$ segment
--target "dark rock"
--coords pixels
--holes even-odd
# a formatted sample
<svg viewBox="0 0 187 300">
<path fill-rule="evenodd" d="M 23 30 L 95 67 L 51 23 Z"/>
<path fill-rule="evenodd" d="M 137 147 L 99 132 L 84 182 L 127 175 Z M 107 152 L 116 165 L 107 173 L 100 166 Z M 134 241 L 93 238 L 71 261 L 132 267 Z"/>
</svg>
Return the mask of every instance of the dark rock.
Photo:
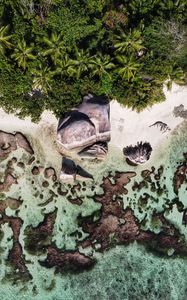
<svg viewBox="0 0 187 300">
<path fill-rule="evenodd" d="M 138 142 L 137 145 L 133 146 L 128 146 L 123 149 L 123 152 L 125 156 L 128 160 L 130 162 L 136 165 L 145 163 L 148 159 L 149 160 L 152 150 L 152 148 L 150 144 L 146 142 Z"/>
<path fill-rule="evenodd" d="M 78 107 L 73 110 L 66 113 L 62 116 L 59 122 L 57 132 L 57 140 L 65 149 L 72 150 L 76 150 L 82 156 L 98 157 L 106 155 L 107 151 L 107 147 L 103 146 L 110 140 L 110 132 L 109 109 L 109 103 L 106 97 L 97 97 L 89 94 L 83 98 L 83 102 Z"/>
<path fill-rule="evenodd" d="M 40 172 L 40 171 L 39 167 L 35 166 L 34 166 L 32 170 L 32 174 L 34 175 L 38 175 Z"/>
<path fill-rule="evenodd" d="M 178 192 L 182 184 L 185 182 L 187 174 L 187 165 L 185 161 L 184 164 L 183 164 L 179 166 L 174 174 L 173 181 L 174 190 L 177 195 L 178 193 Z"/>
<path fill-rule="evenodd" d="M 31 254 L 40 254 L 44 252 L 46 252 L 47 248 L 51 243 L 52 234 L 55 220 L 56 216 L 56 209 L 55 211 L 46 215 L 45 215 L 44 219 L 38 226 L 34 228 L 30 226 L 26 227 L 24 232 L 25 238 L 25 249 Z"/>
<path fill-rule="evenodd" d="M 180 117 L 184 119 L 187 119 L 187 108 L 185 111 L 184 107 L 185 106 L 181 104 L 181 105 L 174 107 L 173 114 L 175 117 Z"/>
<path fill-rule="evenodd" d="M 63 181 L 63 175 L 65 181 L 66 175 L 72 175 L 71 179 L 84 178 L 86 179 L 87 178 L 93 179 L 93 176 L 78 165 L 76 165 L 74 161 L 65 157 L 63 157 L 62 164 L 61 178 Z"/>
<path fill-rule="evenodd" d="M 48 247 L 48 251 L 46 260 L 44 261 L 40 261 L 40 265 L 47 267 L 47 268 L 56 267 L 57 270 L 61 272 L 67 271 L 78 272 L 89 269 L 94 265 L 95 261 L 89 257 L 79 253 L 78 251 L 68 251 L 64 252 L 57 249 L 53 247 Z"/>
</svg>

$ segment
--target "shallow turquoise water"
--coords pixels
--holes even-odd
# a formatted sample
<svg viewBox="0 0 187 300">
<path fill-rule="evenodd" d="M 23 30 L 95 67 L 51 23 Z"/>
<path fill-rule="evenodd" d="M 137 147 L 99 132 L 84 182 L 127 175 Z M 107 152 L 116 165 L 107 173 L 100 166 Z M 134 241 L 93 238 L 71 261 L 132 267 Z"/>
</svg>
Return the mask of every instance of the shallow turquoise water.
<svg viewBox="0 0 187 300">
<path fill-rule="evenodd" d="M 145 220 L 142 229 L 148 229 L 156 233 L 160 232 L 159 224 L 155 225 L 152 221 L 152 212 L 163 212 L 167 220 L 176 227 L 187 241 L 187 228 L 182 222 L 183 212 L 179 211 L 177 205 L 173 203 L 176 197 L 172 187 L 174 173 L 177 167 L 184 160 L 183 153 L 187 151 L 187 129 L 186 122 L 173 132 L 170 140 L 165 143 L 146 166 L 136 168 L 130 167 L 124 163 L 122 155 L 112 151 L 107 161 L 100 164 L 98 173 L 94 165 L 88 167 L 95 172 L 95 191 L 92 190 L 92 183 L 88 182 L 85 188 L 81 183 L 81 190 L 75 193 L 83 198 L 82 206 L 76 206 L 67 201 L 67 195 L 73 196 L 71 187 L 63 186 L 69 191 L 66 196 L 59 196 L 55 194 L 52 201 L 47 204 L 43 205 L 48 198 L 50 189 L 56 193 L 56 189 L 51 182 L 48 189 L 44 189 L 41 184 L 44 179 L 42 174 L 34 178 L 36 184 L 32 185 L 31 166 L 27 166 L 23 173 L 19 168 L 15 168 L 15 174 L 19 175 L 19 182 L 5 195 L 15 198 L 21 196 L 24 201 L 18 212 L 9 208 L 6 209 L 6 216 L 18 216 L 24 221 L 20 234 L 20 240 L 27 263 L 26 264 L 33 277 L 31 281 L 23 283 L 18 281 L 14 284 L 14 278 L 10 279 L 8 275 L 11 271 L 10 267 L 6 265 L 6 259 L 12 246 L 12 231 L 8 224 L 1 225 L 5 234 L 1 242 L 1 265 L 0 276 L 1 284 L 0 289 L 1 299 L 6 300 L 22 299 L 51 300 L 113 300 L 117 299 L 122 300 L 156 299 L 181 300 L 187 300 L 187 290 L 186 286 L 187 276 L 187 258 L 178 257 L 174 255 L 161 257 L 146 250 L 143 246 L 133 243 L 128 246 L 115 246 L 102 254 L 97 252 L 93 255 L 98 261 L 91 270 L 77 274 L 56 274 L 55 269 L 44 269 L 37 261 L 43 259 L 46 255 L 31 255 L 24 249 L 24 231 L 27 226 L 36 226 L 43 220 L 43 216 L 57 208 L 57 216 L 55 222 L 53 234 L 53 241 L 58 248 L 66 250 L 72 250 L 76 248 L 76 239 L 72 234 L 77 228 L 82 232 L 81 240 L 87 235 L 78 227 L 77 220 L 78 215 L 87 216 L 100 209 L 100 204 L 93 201 L 94 193 L 101 194 L 102 190 L 100 184 L 103 176 L 107 175 L 109 171 L 136 171 L 137 175 L 127 186 L 129 193 L 123 196 L 123 202 L 124 208 L 131 207 L 139 221 Z M 153 164 L 157 167 L 164 164 L 164 171 L 160 181 L 161 188 L 165 183 L 166 188 L 160 197 L 148 187 L 138 192 L 132 190 L 135 179 L 138 183 L 141 179 L 140 173 L 144 169 L 149 169 Z M 179 201 L 183 203 L 185 209 L 187 205 L 187 186 L 184 182 L 178 194 Z M 138 201 L 144 192 L 149 192 L 151 198 L 142 210 Z M 18 150 L 11 155 L 16 156 L 19 160 L 27 161 L 28 157 L 23 151 Z M 82 252 L 89 255 L 92 250 L 82 250 Z M 6 160 L 1 165 L 1 171 L 5 168 Z M 172 205 L 168 210 L 168 203 Z M 42 193 L 43 198 L 39 197 Z"/>
<path fill-rule="evenodd" d="M 47 276 L 44 271 L 38 273 L 38 283 L 40 287 L 36 289 L 35 296 L 31 295 L 31 286 L 28 285 L 25 291 L 20 292 L 19 286 L 1 285 L 0 289 L 1 299 L 6 300 L 22 299 L 49 300 L 112 300 L 136 300 L 147 299 L 156 300 L 154 299 L 173 300 L 185 300 L 187 295 L 187 289 L 186 285 L 187 275 L 187 264 L 186 259 L 176 257 L 174 258 L 165 258 L 156 256 L 151 253 L 146 252 L 144 247 L 135 243 L 125 247 L 116 247 L 102 254 L 98 254 L 98 262 L 94 268 L 90 271 L 81 273 L 76 275 L 69 274 L 63 276 L 58 274 L 54 276 L 51 270 Z M 53 290 L 49 291 L 47 282 L 49 278 L 54 279 L 55 283 Z"/>
</svg>

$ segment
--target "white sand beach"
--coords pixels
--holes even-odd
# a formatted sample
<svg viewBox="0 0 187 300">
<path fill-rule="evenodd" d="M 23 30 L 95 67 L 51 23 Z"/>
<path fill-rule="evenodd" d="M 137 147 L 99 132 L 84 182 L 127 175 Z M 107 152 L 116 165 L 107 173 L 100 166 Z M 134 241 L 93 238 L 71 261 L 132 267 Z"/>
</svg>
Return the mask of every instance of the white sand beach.
<svg viewBox="0 0 187 300">
<path fill-rule="evenodd" d="M 171 133 L 183 120 L 181 117 L 175 117 L 173 114 L 173 108 L 182 104 L 184 105 L 184 109 L 187 109 L 187 86 L 179 86 L 174 83 L 171 92 L 164 88 L 166 99 L 163 103 L 156 104 L 151 107 L 146 109 L 142 112 L 138 113 L 122 106 L 114 99 L 110 104 L 111 134 L 111 140 L 109 144 L 109 150 L 110 152 L 110 146 L 116 147 L 120 150 L 129 145 L 134 145 L 138 142 L 142 141 L 146 141 L 150 143 L 154 151 L 160 144 L 168 139 Z M 38 124 L 32 122 L 30 118 L 26 118 L 22 120 L 13 114 L 8 114 L 2 109 L 0 109 L 0 130 L 8 132 L 13 132 L 18 131 L 26 135 L 32 144 L 34 151 L 36 151 L 43 156 L 45 161 L 49 163 L 59 172 L 61 167 L 61 156 L 58 151 L 56 140 L 56 130 L 58 121 L 51 111 L 44 111 Z M 171 130 L 166 132 L 161 132 L 157 126 L 148 127 L 158 121 L 165 122 Z"/>
<path fill-rule="evenodd" d="M 146 141 L 150 143 L 153 148 L 153 150 L 157 148 L 161 142 L 165 140 L 169 137 L 171 133 L 183 120 L 182 118 L 173 116 L 173 108 L 182 104 L 184 105 L 184 109 L 187 109 L 187 86 L 180 86 L 173 84 L 172 90 L 168 91 L 165 86 L 164 91 L 166 96 L 166 100 L 162 103 L 156 104 L 151 107 L 146 109 L 142 112 L 138 113 L 122 106 L 116 101 L 112 101 L 110 106 L 111 128 L 111 145 L 114 145 L 122 150 L 124 146 L 133 145 L 141 141 Z M 158 121 L 165 122 L 171 130 L 166 132 L 161 132 L 157 126 L 148 127 Z"/>
</svg>

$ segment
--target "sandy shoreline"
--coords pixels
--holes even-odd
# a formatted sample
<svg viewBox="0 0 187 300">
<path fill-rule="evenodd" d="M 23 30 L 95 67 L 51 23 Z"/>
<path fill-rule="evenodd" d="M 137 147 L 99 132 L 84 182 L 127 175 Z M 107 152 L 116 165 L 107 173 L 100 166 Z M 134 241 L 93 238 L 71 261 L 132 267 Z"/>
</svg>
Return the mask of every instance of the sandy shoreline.
<svg viewBox="0 0 187 300">
<path fill-rule="evenodd" d="M 135 112 L 130 109 L 122 107 L 118 102 L 114 101 L 111 102 L 110 110 L 111 118 L 111 144 L 114 145 L 122 150 L 123 147 L 131 144 L 135 144 L 139 141 L 146 141 L 150 143 L 154 150 L 162 141 L 167 140 L 171 133 L 178 125 L 182 123 L 183 119 L 179 117 L 175 117 L 173 114 L 173 108 L 182 104 L 183 104 L 185 109 L 187 109 L 187 87 L 174 84 L 172 90 L 168 91 L 164 87 L 164 92 L 166 96 L 166 100 L 163 102 L 152 106 L 139 113 Z M 157 126 L 148 127 L 158 121 L 161 121 L 167 124 L 171 131 L 166 132 L 162 133 Z"/>
<path fill-rule="evenodd" d="M 123 147 L 142 141 L 146 141 L 150 143 L 153 148 L 153 152 L 160 147 L 161 143 L 166 142 L 169 138 L 172 132 L 178 125 L 182 123 L 183 119 L 179 117 L 175 117 L 173 114 L 173 108 L 182 104 L 183 104 L 185 109 L 187 109 L 186 98 L 187 100 L 187 87 L 174 84 L 171 91 L 164 90 L 166 96 L 166 100 L 160 104 L 156 104 L 140 113 L 135 112 L 130 109 L 121 106 L 117 101 L 113 100 L 110 104 L 111 136 L 111 140 L 109 144 L 109 151 L 118 148 L 118 150 L 122 151 Z M 0 130 L 8 132 L 12 132 L 19 131 L 27 136 L 33 147 L 34 151 L 36 151 L 43 160 L 54 167 L 59 174 L 61 166 L 61 159 L 56 142 L 56 130 L 58 121 L 51 111 L 44 111 L 38 124 L 33 123 L 29 117 L 22 120 L 13 114 L 8 114 L 3 111 L 3 109 L 0 109 Z M 157 126 L 148 127 L 158 121 L 161 121 L 167 124 L 171 130 L 163 133 Z"/>
<path fill-rule="evenodd" d="M 59 154 L 56 142 L 56 134 L 57 120 L 53 113 L 48 111 L 44 111 L 39 122 L 40 123 L 33 123 L 30 117 L 28 117 L 23 120 L 13 114 L 7 114 L 1 107 L 0 112 L 0 130 L 12 133 L 16 132 L 20 132 L 25 135 L 31 144 L 32 148 L 42 164 L 46 164 L 46 166 L 53 166 L 59 175 L 61 168 L 61 155 Z"/>
</svg>

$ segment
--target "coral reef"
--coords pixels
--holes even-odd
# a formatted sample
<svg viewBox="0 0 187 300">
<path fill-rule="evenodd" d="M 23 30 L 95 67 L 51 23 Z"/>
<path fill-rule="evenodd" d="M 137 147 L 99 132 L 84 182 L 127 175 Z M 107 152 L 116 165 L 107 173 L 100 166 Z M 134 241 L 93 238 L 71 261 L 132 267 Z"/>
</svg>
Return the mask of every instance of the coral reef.
<svg viewBox="0 0 187 300">
<path fill-rule="evenodd" d="M 186 152 L 176 165 L 174 171 L 167 166 L 161 164 L 147 168 L 137 167 L 135 173 L 130 166 L 120 164 L 117 169 L 101 169 L 98 179 L 94 172 L 94 181 L 82 181 L 71 184 L 64 184 L 58 181 L 56 170 L 49 165 L 38 160 L 37 153 L 29 152 L 24 149 L 20 151 L 18 144 L 10 153 L 3 154 L 7 150 L 3 147 L 0 174 L 1 178 L 0 221 L 0 249 L 2 253 L 2 265 L 4 277 L 2 281 L 12 282 L 18 284 L 23 283 L 24 289 L 32 286 L 32 296 L 37 295 L 43 288 L 51 297 L 52 293 L 59 285 L 62 280 L 71 274 L 71 279 L 76 275 L 75 283 L 81 278 L 86 280 L 99 269 L 104 257 L 116 251 L 120 245 L 123 252 L 123 258 L 128 256 L 128 247 L 142 247 L 142 251 L 156 260 L 157 256 L 162 257 L 169 257 L 174 260 L 187 255 L 187 234 L 186 230 L 187 216 L 185 201 L 181 197 L 181 193 L 185 190 L 186 176 Z M 66 174 L 78 176 L 80 172 L 85 175 L 81 167 L 71 160 L 64 158 L 65 163 L 63 167 Z M 112 292 L 104 291 L 108 295 L 113 296 Z M 75 299 L 68 294 L 67 299 Z M 64 290 L 63 298 L 67 298 Z M 58 278 L 60 272 L 64 275 Z M 118 265 L 119 273 L 122 270 Z M 133 291 L 132 295 L 138 295 Z M 44 278 L 41 283 L 40 278 Z M 24 283 L 29 280 L 29 284 Z"/>
<path fill-rule="evenodd" d="M 132 172 L 130 173 L 118 173 L 114 176 L 115 184 L 111 184 L 110 179 L 105 178 L 102 185 L 103 191 L 103 195 L 94 197 L 96 198 L 94 199 L 102 204 L 100 219 L 94 222 L 94 216 L 84 218 L 80 218 L 79 223 L 85 232 L 90 235 L 81 243 L 82 247 L 86 247 L 91 246 L 95 249 L 102 251 L 116 244 L 127 244 L 134 241 L 140 242 L 155 251 L 156 250 L 162 253 L 167 253 L 168 250 L 172 248 L 173 252 L 187 255 L 187 247 L 186 243 L 179 233 L 165 218 L 163 214 L 153 215 L 153 219 L 158 218 L 162 227 L 162 232 L 156 234 L 148 230 L 142 230 L 141 224 L 134 215 L 131 208 L 123 209 L 123 203 L 121 197 L 128 192 L 123 186 L 128 183 L 130 178 L 134 177 L 137 174 Z M 143 176 L 148 172 L 143 170 Z M 161 168 L 159 168 L 158 173 L 161 173 Z M 114 196 L 116 200 L 113 200 Z"/>
<path fill-rule="evenodd" d="M 69 252 L 65 252 L 59 251 L 59 250 L 52 247 L 48 247 L 48 252 L 46 260 L 39 263 L 43 266 L 50 268 L 55 266 L 58 270 L 62 272 L 66 271 L 71 271 L 75 272 L 89 269 L 90 268 L 94 265 L 94 260 L 82 254 L 81 254 L 77 251 Z"/>
<path fill-rule="evenodd" d="M 173 180 L 174 190 L 177 195 L 180 188 L 183 183 L 187 183 L 187 161 L 186 156 L 187 158 L 187 153 L 182 154 L 184 155 L 185 160 L 182 164 L 178 166 L 176 172 L 174 174 Z"/>
</svg>

